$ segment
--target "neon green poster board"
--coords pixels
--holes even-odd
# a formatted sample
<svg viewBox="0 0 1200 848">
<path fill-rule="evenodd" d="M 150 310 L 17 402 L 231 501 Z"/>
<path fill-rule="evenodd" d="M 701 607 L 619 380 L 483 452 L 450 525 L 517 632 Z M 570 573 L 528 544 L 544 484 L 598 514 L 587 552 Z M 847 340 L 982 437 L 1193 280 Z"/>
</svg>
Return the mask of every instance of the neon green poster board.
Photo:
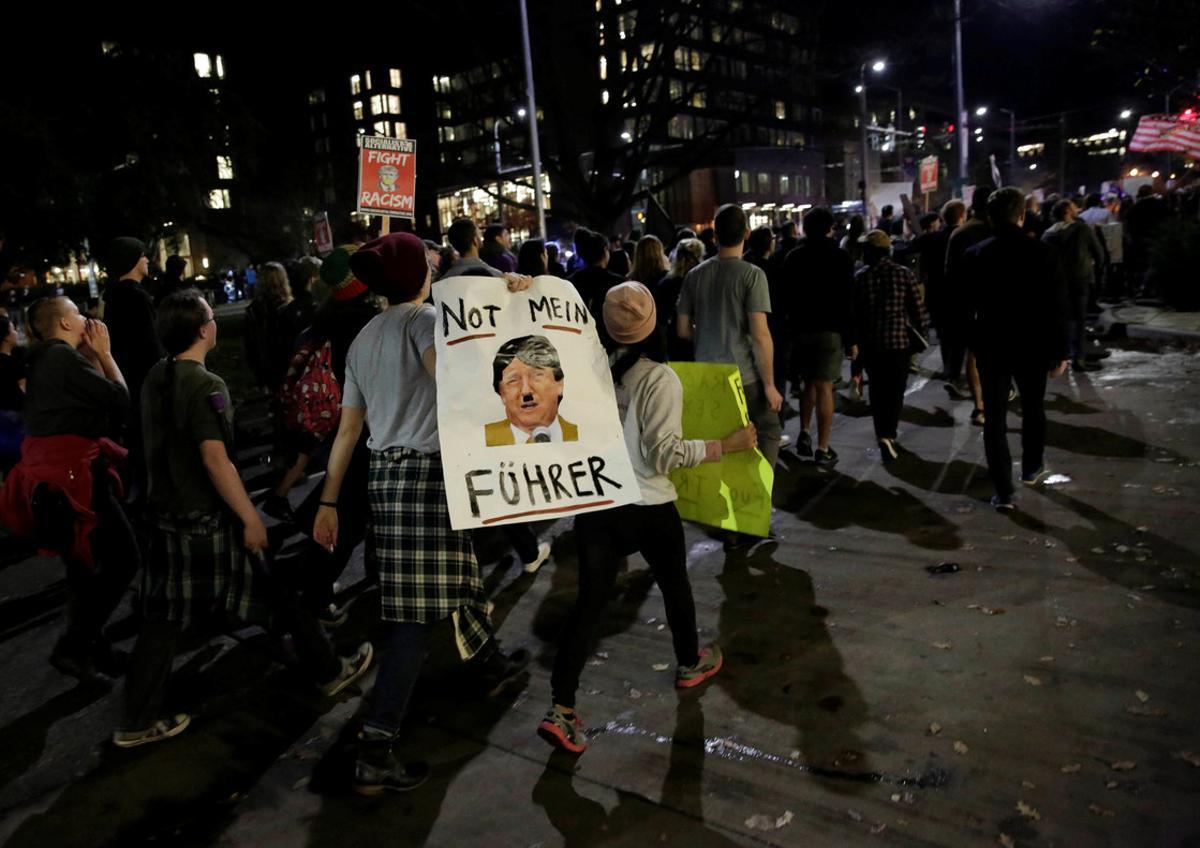
<svg viewBox="0 0 1200 848">
<path fill-rule="evenodd" d="M 719 463 L 705 463 L 694 468 L 678 469 L 669 475 L 678 493 L 677 508 L 684 519 L 716 527 L 766 537 L 769 532 L 773 470 L 759 450 L 755 449 L 725 455 Z M 737 367 L 731 364 L 673 362 L 669 365 L 678 374 L 683 386 L 683 439 L 719 439 L 749 422 L 745 394 Z"/>
</svg>

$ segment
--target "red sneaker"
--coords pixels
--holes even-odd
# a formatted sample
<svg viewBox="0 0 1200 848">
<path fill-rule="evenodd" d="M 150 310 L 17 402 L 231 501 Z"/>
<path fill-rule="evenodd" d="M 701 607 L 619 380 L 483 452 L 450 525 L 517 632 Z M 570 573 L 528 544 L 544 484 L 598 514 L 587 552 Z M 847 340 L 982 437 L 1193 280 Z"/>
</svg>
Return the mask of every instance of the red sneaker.
<svg viewBox="0 0 1200 848">
<path fill-rule="evenodd" d="M 692 666 L 677 666 L 675 686 L 678 688 L 691 688 L 699 685 L 719 672 L 723 665 L 723 656 L 717 644 L 713 643 L 700 650 L 698 662 Z"/>
<path fill-rule="evenodd" d="M 583 728 L 583 723 L 577 711 L 569 717 L 557 708 L 552 708 L 546 715 L 540 724 L 537 731 L 538 735 L 551 745 L 576 754 L 582 753 L 587 747 L 587 743 Z"/>
</svg>

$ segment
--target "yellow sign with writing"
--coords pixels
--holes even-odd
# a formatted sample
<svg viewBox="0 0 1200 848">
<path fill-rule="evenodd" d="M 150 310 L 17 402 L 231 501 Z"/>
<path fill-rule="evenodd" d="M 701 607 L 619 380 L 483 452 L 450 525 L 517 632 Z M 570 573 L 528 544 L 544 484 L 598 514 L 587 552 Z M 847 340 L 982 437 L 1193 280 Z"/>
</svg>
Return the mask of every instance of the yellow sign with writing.
<svg viewBox="0 0 1200 848">
<path fill-rule="evenodd" d="M 769 534 L 773 470 L 759 450 L 755 449 L 726 454 L 721 461 L 673 471 L 670 476 L 678 494 L 677 507 L 682 518 L 707 525 L 765 537 Z M 736 365 L 692 362 L 673 362 L 669 365 L 678 374 L 683 386 L 683 439 L 719 439 L 749 423 L 745 393 Z"/>
</svg>

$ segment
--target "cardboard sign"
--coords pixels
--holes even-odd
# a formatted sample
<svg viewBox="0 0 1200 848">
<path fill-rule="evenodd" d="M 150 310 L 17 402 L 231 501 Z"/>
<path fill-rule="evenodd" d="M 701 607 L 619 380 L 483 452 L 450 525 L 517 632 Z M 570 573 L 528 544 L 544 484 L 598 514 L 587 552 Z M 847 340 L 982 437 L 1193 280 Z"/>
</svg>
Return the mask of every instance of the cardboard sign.
<svg viewBox="0 0 1200 848">
<path fill-rule="evenodd" d="M 459 529 L 541 520 L 639 502 L 640 492 L 624 442 L 608 360 L 599 340 L 593 318 L 572 284 L 551 276 L 538 276 L 528 290 L 511 294 L 501 278 L 461 276 L 444 279 L 432 286 L 438 321 L 436 338 L 439 430 L 451 525 Z"/>
<path fill-rule="evenodd" d="M 360 136 L 360 159 L 357 212 L 413 219 L 415 214 L 416 143 L 412 140 L 377 136 Z"/>
<path fill-rule="evenodd" d="M 922 159 L 919 166 L 919 187 L 922 192 L 933 192 L 937 190 L 938 182 L 939 165 L 937 156 L 930 156 Z"/>
<path fill-rule="evenodd" d="M 332 252 L 334 248 L 332 232 L 327 212 L 320 212 L 313 218 L 313 236 L 315 247 L 318 253 L 324 256 Z"/>
<path fill-rule="evenodd" d="M 773 470 L 759 449 L 726 454 L 719 463 L 705 463 L 694 468 L 678 469 L 669 475 L 678 493 L 676 505 L 682 518 L 707 525 L 764 537 L 769 534 Z M 684 399 L 683 434 L 684 439 L 719 439 L 749 422 L 744 391 L 737 365 L 691 362 L 671 362 L 682 383 Z"/>
</svg>

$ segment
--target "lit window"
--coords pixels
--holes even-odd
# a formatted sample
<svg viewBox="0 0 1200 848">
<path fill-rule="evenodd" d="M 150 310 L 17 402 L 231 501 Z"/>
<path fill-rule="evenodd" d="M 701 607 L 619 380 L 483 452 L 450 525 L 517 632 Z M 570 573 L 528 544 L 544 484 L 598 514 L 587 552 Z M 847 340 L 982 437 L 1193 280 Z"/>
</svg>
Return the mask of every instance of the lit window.
<svg viewBox="0 0 1200 848">
<path fill-rule="evenodd" d="M 371 73 L 368 69 L 365 73 L 365 86 L 366 90 L 370 90 L 372 87 Z"/>
<path fill-rule="evenodd" d="M 217 161 L 218 178 L 222 180 L 232 180 L 234 177 L 234 171 L 231 157 L 226 155 L 216 157 Z"/>
<path fill-rule="evenodd" d="M 790 190 L 790 179 L 788 175 L 781 175 L 779 178 L 779 195 L 787 195 Z"/>
<path fill-rule="evenodd" d="M 776 119 L 782 120 L 786 119 L 786 105 L 784 101 L 775 101 L 774 111 Z"/>
<path fill-rule="evenodd" d="M 400 101 L 400 96 L 392 94 L 387 96 L 388 113 L 393 114 L 399 114 L 401 110 Z"/>
<path fill-rule="evenodd" d="M 771 179 L 769 174 L 764 172 L 759 172 L 756 177 L 757 191 L 761 194 L 769 194 L 770 192 Z"/>
<path fill-rule="evenodd" d="M 696 108 L 706 108 L 706 92 L 700 91 L 693 94 L 692 99 L 692 106 Z"/>
<path fill-rule="evenodd" d="M 609 91 L 606 89 L 601 91 L 601 100 L 602 104 L 608 104 L 610 97 Z"/>
<path fill-rule="evenodd" d="M 599 59 L 599 75 L 601 80 L 607 80 L 607 61 L 606 57 L 602 56 Z"/>
<path fill-rule="evenodd" d="M 623 71 L 628 69 L 628 59 L 626 51 L 622 50 L 620 53 L 620 60 L 621 68 Z"/>
<path fill-rule="evenodd" d="M 683 95 L 683 89 L 681 81 L 672 79 L 669 83 L 669 92 L 671 100 L 676 101 L 681 99 Z"/>
<path fill-rule="evenodd" d="M 382 95 L 373 95 L 370 99 L 370 108 L 371 114 L 376 115 L 384 114 L 384 99 Z"/>
<path fill-rule="evenodd" d="M 212 76 L 212 64 L 209 55 L 205 53 L 194 53 L 194 68 L 199 77 L 204 78 L 208 78 Z"/>
<path fill-rule="evenodd" d="M 652 60 L 654 55 L 655 47 L 654 43 L 645 43 L 641 45 L 640 50 L 643 62 L 643 65 Z"/>
<path fill-rule="evenodd" d="M 394 136 L 397 138 L 405 139 L 409 136 L 407 136 L 406 122 L 394 122 Z"/>
<path fill-rule="evenodd" d="M 361 84 L 361 77 L 356 74 L 350 77 L 350 87 L 352 95 L 356 95 L 360 94 L 362 89 Z"/>
<path fill-rule="evenodd" d="M 390 124 L 386 121 L 376 121 L 373 126 L 376 135 L 389 136 Z"/>
<path fill-rule="evenodd" d="M 214 210 L 227 209 L 231 208 L 229 189 L 218 189 L 214 189 L 209 193 L 208 204 L 209 208 Z"/>
<path fill-rule="evenodd" d="M 220 79 L 224 79 L 225 75 L 222 56 L 218 54 L 215 57 L 215 66 L 216 76 Z"/>
<path fill-rule="evenodd" d="M 325 100 L 325 93 L 323 88 L 313 90 L 309 94 L 308 99 L 309 105 L 317 105 L 323 103 Z"/>
<path fill-rule="evenodd" d="M 353 104 L 353 112 L 355 120 L 361 120 L 363 117 L 363 103 L 360 101 L 355 101 Z"/>
<path fill-rule="evenodd" d="M 402 88 L 402 79 L 401 70 L 393 68 L 389 70 L 389 82 L 392 88 Z"/>
</svg>

